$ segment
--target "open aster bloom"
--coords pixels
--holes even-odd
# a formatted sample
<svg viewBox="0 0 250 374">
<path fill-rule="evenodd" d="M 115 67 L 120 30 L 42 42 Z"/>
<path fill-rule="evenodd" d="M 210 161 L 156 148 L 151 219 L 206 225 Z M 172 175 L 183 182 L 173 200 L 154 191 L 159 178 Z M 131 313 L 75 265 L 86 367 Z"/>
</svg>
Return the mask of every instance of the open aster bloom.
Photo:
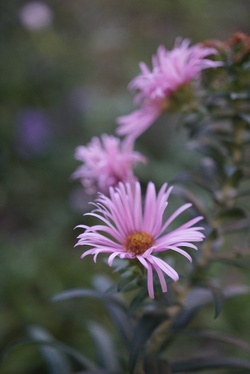
<svg viewBox="0 0 250 374">
<path fill-rule="evenodd" d="M 157 196 L 154 184 L 150 181 L 147 187 L 144 208 L 142 207 L 141 190 L 140 184 L 137 180 L 134 185 L 120 183 L 116 188 L 110 188 L 110 197 L 100 194 L 95 205 L 96 209 L 87 214 L 99 219 L 102 223 L 92 226 L 83 225 L 77 226 L 86 230 L 79 235 L 77 245 L 90 246 L 91 248 L 85 251 L 81 257 L 83 258 L 88 255 L 94 255 L 95 262 L 99 253 L 105 253 L 109 254 L 108 263 L 111 266 L 115 257 L 125 258 L 138 261 L 147 269 L 147 278 L 148 290 L 150 298 L 154 298 L 153 275 L 153 269 L 155 270 L 159 278 L 163 293 L 167 291 L 167 286 L 164 274 L 168 275 L 175 283 L 179 278 L 178 273 L 168 264 L 156 254 L 170 250 L 178 252 L 184 256 L 190 261 L 192 261 L 191 257 L 182 247 L 198 249 L 192 242 L 202 242 L 204 235 L 200 231 L 204 228 L 193 226 L 203 218 L 201 216 L 194 218 L 177 228 L 171 231 L 166 231 L 173 220 L 192 205 L 188 203 L 183 205 L 179 208 L 163 223 L 163 215 L 168 204 L 168 200 L 172 187 L 167 189 L 167 183 L 163 184 Z"/>
<path fill-rule="evenodd" d="M 128 135 L 135 139 L 147 129 L 168 106 L 168 101 L 173 93 L 186 84 L 195 79 L 200 78 L 201 70 L 209 68 L 215 68 L 223 64 L 220 62 L 211 60 L 205 57 L 216 54 L 217 50 L 213 48 L 203 46 L 198 44 L 190 47 L 190 41 L 187 39 L 182 40 L 177 38 L 174 49 L 170 51 L 166 50 L 164 46 L 159 47 L 156 54 L 152 58 L 152 72 L 143 61 L 140 64 L 141 73 L 130 82 L 129 88 L 137 92 L 134 102 L 140 108 L 127 115 L 118 117 L 117 122 L 119 126 L 116 132 L 120 135 Z"/>
<path fill-rule="evenodd" d="M 128 182 L 132 183 L 136 180 L 132 168 L 141 162 L 146 162 L 146 158 L 139 153 L 132 150 L 132 143 L 125 141 L 121 141 L 119 138 L 105 134 L 103 134 L 100 139 L 94 136 L 87 146 L 77 146 L 75 154 L 75 158 L 83 162 L 83 165 L 77 168 L 73 175 L 74 178 L 80 179 L 83 185 L 89 193 L 94 193 L 97 191 L 107 194 L 110 186 L 116 186 L 120 182 Z"/>
</svg>

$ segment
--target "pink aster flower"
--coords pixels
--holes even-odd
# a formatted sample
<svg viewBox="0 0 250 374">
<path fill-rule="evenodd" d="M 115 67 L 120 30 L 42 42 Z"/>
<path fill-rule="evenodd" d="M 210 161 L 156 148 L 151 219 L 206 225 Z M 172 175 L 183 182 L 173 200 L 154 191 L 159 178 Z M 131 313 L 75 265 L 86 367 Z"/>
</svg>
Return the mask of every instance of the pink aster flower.
<svg viewBox="0 0 250 374">
<path fill-rule="evenodd" d="M 136 179 L 133 173 L 132 168 L 141 162 L 146 162 L 146 158 L 139 153 L 132 150 L 132 143 L 120 140 L 119 138 L 105 134 L 103 134 L 100 139 L 94 136 L 87 146 L 77 146 L 75 154 L 75 158 L 83 162 L 83 165 L 77 168 L 73 174 L 73 178 L 80 179 L 83 185 L 89 193 L 94 193 L 97 191 L 107 194 L 110 186 L 116 186 L 120 182 L 134 182 Z"/>
<path fill-rule="evenodd" d="M 187 39 L 182 40 L 177 38 L 174 49 L 170 51 L 166 50 L 164 46 L 159 47 L 156 54 L 152 58 L 152 72 L 143 61 L 140 64 L 141 73 L 130 82 L 129 88 L 137 92 L 134 102 L 140 108 L 129 114 L 118 118 L 117 122 L 119 126 L 117 133 L 120 135 L 129 135 L 136 138 L 147 129 L 168 106 L 168 100 L 174 92 L 184 85 L 195 79 L 200 78 L 201 71 L 208 68 L 215 68 L 223 64 L 220 62 L 211 60 L 206 57 L 217 53 L 216 49 L 202 46 L 198 44 L 190 47 L 190 41 Z"/>
<path fill-rule="evenodd" d="M 139 181 L 133 185 L 120 183 L 116 188 L 110 188 L 110 197 L 100 194 L 95 205 L 96 209 L 91 212 L 86 214 L 97 218 L 102 222 L 91 227 L 86 225 L 80 225 L 85 231 L 79 235 L 77 245 L 87 246 L 91 247 L 82 254 L 82 258 L 88 255 L 94 255 L 95 262 L 99 253 L 105 253 L 109 254 L 108 263 L 111 267 L 114 257 L 125 258 L 138 261 L 147 269 L 147 278 L 148 290 L 150 298 L 154 298 L 153 275 L 153 270 L 157 273 L 163 293 L 167 291 L 167 286 L 165 278 L 165 274 L 171 278 L 175 283 L 179 278 L 178 273 L 166 262 L 157 255 L 163 252 L 170 250 L 178 252 L 184 256 L 190 261 L 192 261 L 191 257 L 182 247 L 198 249 L 192 242 L 202 242 L 204 235 L 200 231 L 204 228 L 193 226 L 203 218 L 200 216 L 192 219 L 173 230 L 169 230 L 169 225 L 183 212 L 191 206 L 191 204 L 185 204 L 180 207 L 163 222 L 163 215 L 168 204 L 168 200 L 172 187 L 168 188 L 166 182 L 161 188 L 157 196 L 154 184 L 149 182 L 147 188 L 144 207 L 142 207 L 141 188 Z"/>
</svg>

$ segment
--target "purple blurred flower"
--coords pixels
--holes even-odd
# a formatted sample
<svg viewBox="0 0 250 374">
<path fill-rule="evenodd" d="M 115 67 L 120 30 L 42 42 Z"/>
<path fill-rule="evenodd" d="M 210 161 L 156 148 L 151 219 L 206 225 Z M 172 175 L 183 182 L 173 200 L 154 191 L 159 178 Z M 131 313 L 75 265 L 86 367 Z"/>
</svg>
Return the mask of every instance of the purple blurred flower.
<svg viewBox="0 0 250 374">
<path fill-rule="evenodd" d="M 52 137 L 51 125 L 50 120 L 48 116 L 44 111 L 36 109 L 26 109 L 17 114 L 16 125 L 16 132 L 15 136 L 16 148 L 21 155 L 26 156 L 31 156 L 38 155 L 46 153 L 51 143 Z"/>
<path fill-rule="evenodd" d="M 154 184 L 149 182 L 147 188 L 145 199 L 144 209 L 142 208 L 141 187 L 139 182 L 135 182 L 134 187 L 128 183 L 125 185 L 121 183 L 115 188 L 110 187 L 110 197 L 100 194 L 95 205 L 96 208 L 90 213 L 86 214 L 97 218 L 102 222 L 91 227 L 86 225 L 77 226 L 85 229 L 84 233 L 79 235 L 77 245 L 89 246 L 91 248 L 83 253 L 82 258 L 88 255 L 94 255 L 94 262 L 99 253 L 109 253 L 108 264 L 111 266 L 115 257 L 126 258 L 133 260 L 137 260 L 146 268 L 147 272 L 148 291 L 150 298 L 154 298 L 153 275 L 153 269 L 155 270 L 159 278 L 163 293 L 167 291 L 167 286 L 164 274 L 167 274 L 175 283 L 179 278 L 178 273 L 166 262 L 156 255 L 169 250 L 177 251 L 184 256 L 190 261 L 192 261 L 191 256 L 180 247 L 192 248 L 197 250 L 197 248 L 192 242 L 202 242 L 205 236 L 200 232 L 203 227 L 192 227 L 204 217 L 200 216 L 190 220 L 176 229 L 166 232 L 173 220 L 192 205 L 190 204 L 184 204 L 179 208 L 163 223 L 163 215 L 168 204 L 168 200 L 172 187 L 168 188 L 166 182 L 162 187 L 157 196 Z"/>
<path fill-rule="evenodd" d="M 21 9 L 19 15 L 20 20 L 24 26 L 28 29 L 33 30 L 38 30 L 43 29 L 49 26 L 52 22 L 53 16 L 51 8 L 46 4 L 42 2 L 38 1 L 33 1 L 24 5 Z"/>
<path fill-rule="evenodd" d="M 105 134 L 103 134 L 100 139 L 97 137 L 93 137 L 90 143 L 86 146 L 79 146 L 76 148 L 75 157 L 78 160 L 83 162 L 83 165 L 77 168 L 73 175 L 74 178 L 80 179 L 83 185 L 86 189 L 88 193 L 94 193 L 97 191 L 107 194 L 110 186 L 116 186 L 120 181 L 125 182 L 134 182 L 136 179 L 133 173 L 132 168 L 141 162 L 146 162 L 146 158 L 139 153 L 132 150 L 132 144 L 127 142 L 121 141 L 119 138 Z"/>
<path fill-rule="evenodd" d="M 116 132 L 120 135 L 128 135 L 135 139 L 147 129 L 168 106 L 168 102 L 174 92 L 192 80 L 199 78 L 202 70 L 209 68 L 214 68 L 221 66 L 221 62 L 213 61 L 205 57 L 218 53 L 214 48 L 203 47 L 199 44 L 189 47 L 190 43 L 188 39 L 181 40 L 179 37 L 176 41 L 174 49 L 170 51 L 166 50 L 164 46 L 159 47 L 156 54 L 152 58 L 152 72 L 143 61 L 140 64 L 141 74 L 134 78 L 129 85 L 130 89 L 138 92 L 135 97 L 134 103 L 140 108 L 128 115 L 122 116 L 117 119 L 119 127 Z"/>
</svg>

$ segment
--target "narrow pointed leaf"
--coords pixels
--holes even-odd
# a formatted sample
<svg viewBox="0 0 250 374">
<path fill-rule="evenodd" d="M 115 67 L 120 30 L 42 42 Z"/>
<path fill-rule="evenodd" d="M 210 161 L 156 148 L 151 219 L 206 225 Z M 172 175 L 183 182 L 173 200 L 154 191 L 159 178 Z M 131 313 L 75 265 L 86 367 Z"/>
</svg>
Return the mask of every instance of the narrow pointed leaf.
<svg viewBox="0 0 250 374">
<path fill-rule="evenodd" d="M 250 114 L 243 114 L 243 113 L 238 116 L 245 121 L 249 128 L 250 126 Z"/>
<path fill-rule="evenodd" d="M 120 371 L 117 359 L 117 356 L 113 342 L 113 340 L 104 327 L 99 324 L 94 322 L 89 322 L 88 328 L 94 341 L 96 348 L 98 359 L 99 364 L 103 369 L 108 369 L 110 373 L 117 373 Z"/>
<path fill-rule="evenodd" d="M 147 340 L 148 340 L 155 329 L 157 327 L 166 319 L 166 313 L 154 313 L 153 311 L 144 314 L 139 321 L 137 325 L 134 330 L 133 338 L 131 344 L 130 357 L 129 362 L 130 360 L 130 372 L 132 373 L 135 367 L 138 357 L 142 355 L 144 351 L 146 344 Z"/>
<path fill-rule="evenodd" d="M 235 369 L 246 370 L 248 373 L 250 369 L 250 361 L 245 360 L 236 358 L 227 357 L 223 357 L 219 356 L 220 357 L 204 357 L 206 358 L 199 357 L 175 362 L 171 364 L 172 373 L 192 373 L 197 371 L 208 370 L 206 369 L 216 370 L 224 368 Z"/>
<path fill-rule="evenodd" d="M 187 332 L 187 335 L 198 337 L 216 342 L 225 343 L 233 346 L 250 354 L 250 344 L 247 342 L 233 336 L 228 335 L 220 331 L 204 330 L 197 330 L 195 331 Z"/>
<path fill-rule="evenodd" d="M 129 319 L 127 310 L 124 309 L 119 307 L 115 304 L 110 303 L 106 303 L 105 307 L 106 307 L 107 311 L 120 334 L 125 344 L 129 347 L 131 342 L 132 333 L 133 327 L 132 323 Z"/>
<path fill-rule="evenodd" d="M 104 293 L 97 290 L 85 289 L 74 289 L 72 290 L 66 291 L 56 295 L 51 300 L 55 302 L 69 299 L 78 298 L 91 298 L 102 301 L 106 309 L 121 335 L 122 338 L 127 345 L 130 344 L 130 333 L 132 329 L 131 323 L 128 318 L 127 314 L 127 310 L 122 301 L 117 297 L 113 295 L 108 293 Z"/>
<path fill-rule="evenodd" d="M 210 286 L 211 291 L 213 296 L 215 312 L 214 317 L 216 319 L 218 317 L 222 310 L 224 305 L 224 296 L 222 290 L 218 287 Z"/>
<path fill-rule="evenodd" d="M 77 298 L 86 298 L 84 297 L 91 298 L 98 299 L 98 300 L 102 298 L 101 294 L 98 291 L 90 289 L 71 289 L 73 290 L 64 291 L 52 297 L 51 301 L 53 302 L 57 302 L 59 301 L 72 299 Z"/>
<path fill-rule="evenodd" d="M 184 302 L 185 307 L 189 309 L 198 308 L 204 305 L 210 304 L 213 300 L 213 296 L 210 289 L 206 288 L 196 287 L 191 290 L 187 296 Z M 230 299 L 237 296 L 245 295 L 250 293 L 250 288 L 246 286 L 242 285 L 233 285 L 231 286 L 225 287 L 223 291 L 224 299 Z"/>
<path fill-rule="evenodd" d="M 41 341 L 41 345 L 39 345 L 39 349 L 47 365 L 50 374 L 67 374 L 71 371 L 70 368 L 69 363 L 63 352 L 62 352 L 54 347 L 42 344 L 43 341 L 49 341 L 54 339 L 45 329 L 38 326 L 30 326 L 28 330 L 29 335 L 33 340 Z"/>
<path fill-rule="evenodd" d="M 81 354 L 77 351 L 63 343 L 60 342 L 54 339 L 55 340 L 46 340 L 48 341 L 28 338 L 29 339 L 21 339 L 9 345 L 2 353 L 0 357 L 2 359 L 3 359 L 13 351 L 13 350 L 23 346 L 30 346 L 28 345 L 35 346 L 52 347 L 57 349 L 58 350 L 63 352 L 67 355 L 74 361 L 83 369 L 85 370 L 86 369 L 91 371 L 97 369 L 96 365 L 83 355 Z"/>
</svg>

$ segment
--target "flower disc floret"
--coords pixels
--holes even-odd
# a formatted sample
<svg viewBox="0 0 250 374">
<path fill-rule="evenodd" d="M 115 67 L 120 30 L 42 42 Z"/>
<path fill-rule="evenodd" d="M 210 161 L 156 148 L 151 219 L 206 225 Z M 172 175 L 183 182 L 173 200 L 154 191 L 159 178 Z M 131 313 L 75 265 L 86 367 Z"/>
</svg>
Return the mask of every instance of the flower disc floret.
<svg viewBox="0 0 250 374">
<path fill-rule="evenodd" d="M 149 181 L 146 192 L 144 206 L 142 205 L 141 188 L 140 184 L 137 180 L 133 185 L 129 183 L 124 184 L 120 182 L 116 188 L 111 187 L 109 191 L 109 196 L 100 194 L 95 204 L 95 209 L 91 212 L 85 214 L 97 218 L 100 222 L 94 226 L 80 225 L 85 231 L 78 236 L 78 241 L 76 245 L 81 245 L 85 247 L 91 247 L 80 256 L 83 258 L 88 255 L 93 255 L 95 262 L 99 253 L 109 253 L 108 264 L 111 266 L 115 258 L 128 259 L 139 261 L 144 266 L 147 271 L 147 281 L 149 296 L 154 299 L 153 274 L 154 269 L 159 279 L 163 293 L 167 291 L 167 286 L 165 276 L 171 278 L 174 282 L 178 281 L 179 277 L 178 273 L 167 262 L 160 258 L 160 254 L 169 250 L 175 251 L 183 255 L 190 261 L 192 261 L 191 256 L 186 252 L 185 248 L 198 249 L 194 243 L 203 241 L 204 236 L 201 232 L 204 227 L 193 226 L 204 218 L 200 216 L 191 219 L 174 230 L 169 229 L 170 224 L 183 212 L 192 206 L 189 204 L 184 204 L 173 213 L 165 220 L 163 218 L 168 202 L 172 187 L 167 188 L 167 183 L 163 184 L 157 196 L 155 187 L 153 183 Z"/>
<path fill-rule="evenodd" d="M 152 236 L 144 232 L 134 232 L 126 237 L 124 248 L 127 251 L 135 255 L 135 256 L 139 255 L 143 255 L 147 249 L 151 248 L 154 245 Z"/>
</svg>

